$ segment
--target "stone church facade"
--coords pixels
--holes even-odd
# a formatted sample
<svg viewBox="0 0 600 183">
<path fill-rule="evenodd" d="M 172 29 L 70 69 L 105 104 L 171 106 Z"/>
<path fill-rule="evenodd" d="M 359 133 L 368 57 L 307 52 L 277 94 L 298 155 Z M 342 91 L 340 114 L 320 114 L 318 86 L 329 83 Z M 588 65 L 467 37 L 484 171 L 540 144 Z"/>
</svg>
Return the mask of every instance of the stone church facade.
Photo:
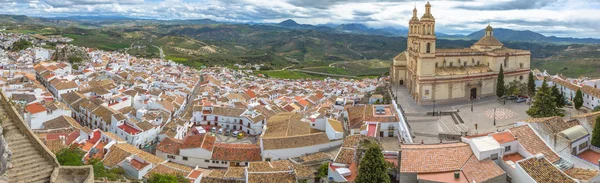
<svg viewBox="0 0 600 183">
<path fill-rule="evenodd" d="M 460 101 L 466 101 L 482 97 L 495 95 L 497 78 L 500 67 L 503 67 L 505 85 L 514 80 L 526 82 L 530 69 L 530 51 L 507 48 L 493 36 L 493 27 L 487 26 L 485 36 L 469 48 L 453 49 L 436 49 L 435 19 L 431 13 L 431 6 L 428 1 L 425 13 L 419 20 L 416 7 L 413 11 L 413 16 L 410 21 L 407 45 L 407 49 L 393 58 L 390 70 L 391 82 L 395 85 L 405 85 L 414 100 L 421 105 L 436 103 L 450 103 Z"/>
</svg>

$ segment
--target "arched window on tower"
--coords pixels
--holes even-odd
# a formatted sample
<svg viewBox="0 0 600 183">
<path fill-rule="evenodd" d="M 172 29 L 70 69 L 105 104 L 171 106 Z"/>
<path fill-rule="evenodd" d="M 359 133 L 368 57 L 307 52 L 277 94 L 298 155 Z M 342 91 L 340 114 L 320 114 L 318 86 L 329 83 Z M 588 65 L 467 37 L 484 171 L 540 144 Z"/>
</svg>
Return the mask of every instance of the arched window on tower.
<svg viewBox="0 0 600 183">
<path fill-rule="evenodd" d="M 503 63 L 504 67 L 504 68 L 508 68 L 509 58 L 507 55 L 504 60 L 504 65 Z"/>
<path fill-rule="evenodd" d="M 475 65 L 475 61 L 473 57 L 472 60 L 472 64 Z"/>
<path fill-rule="evenodd" d="M 427 43 L 426 48 L 426 53 L 430 53 L 431 51 L 431 43 Z"/>
<path fill-rule="evenodd" d="M 523 63 L 519 63 L 519 67 L 522 68 L 523 68 Z"/>
<path fill-rule="evenodd" d="M 447 62 L 444 58 L 443 65 L 443 67 L 445 67 Z"/>
<path fill-rule="evenodd" d="M 438 66 L 438 62 L 436 62 L 435 65 L 436 69 Z"/>
<path fill-rule="evenodd" d="M 452 67 L 453 66 L 453 62 L 450 62 L 449 65 L 449 67 Z"/>
<path fill-rule="evenodd" d="M 465 68 L 467 66 L 467 62 L 465 62 L 463 64 Z"/>
</svg>

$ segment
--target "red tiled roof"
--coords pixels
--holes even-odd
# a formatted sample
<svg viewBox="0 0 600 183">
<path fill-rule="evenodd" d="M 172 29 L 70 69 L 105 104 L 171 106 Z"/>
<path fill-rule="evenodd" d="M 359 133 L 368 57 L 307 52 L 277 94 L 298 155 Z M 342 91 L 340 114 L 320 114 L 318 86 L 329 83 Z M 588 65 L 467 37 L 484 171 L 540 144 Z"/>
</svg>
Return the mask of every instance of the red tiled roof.
<svg viewBox="0 0 600 183">
<path fill-rule="evenodd" d="M 486 159 L 479 161 L 476 156 L 471 156 L 471 157 L 462 168 L 463 173 L 467 179 L 471 182 L 485 182 L 489 180 L 505 174 L 503 170 L 490 159 Z"/>
<path fill-rule="evenodd" d="M 157 146 L 156 150 L 164 152 L 169 154 L 173 154 L 178 155 L 179 153 L 179 151 L 183 144 L 180 142 L 176 140 L 171 139 L 170 137 L 167 137 L 161 141 Z"/>
<path fill-rule="evenodd" d="M 301 100 L 299 100 L 299 104 L 301 104 L 302 106 L 306 106 L 310 103 L 309 102 L 303 99 Z"/>
<path fill-rule="evenodd" d="M 149 163 L 145 162 L 141 162 L 135 159 L 132 159 L 130 163 L 130 165 L 138 170 L 140 170 L 145 167 L 149 165 Z"/>
<path fill-rule="evenodd" d="M 418 173 L 417 175 L 417 179 L 426 181 L 431 182 L 435 182 L 454 183 L 469 183 L 469 182 L 462 171 L 461 174 L 458 179 L 454 178 L 454 174 L 453 170 L 448 172 L 426 173 Z"/>
<path fill-rule="evenodd" d="M 126 124 L 122 124 L 124 125 L 119 125 L 118 127 L 128 133 L 134 135 L 138 134 L 140 131 L 141 133 L 141 131 L 130 126 Z"/>
<path fill-rule="evenodd" d="M 454 143 L 450 144 L 423 145 L 419 144 L 411 145 L 406 144 L 401 146 L 402 151 L 401 168 L 401 172 L 414 173 L 429 173 L 453 171 L 459 170 L 471 156 L 473 154 L 469 145 L 465 143 Z"/>
<path fill-rule="evenodd" d="M 256 93 L 254 91 L 250 90 L 245 90 L 245 93 L 251 98 L 255 98 L 256 97 Z"/>
<path fill-rule="evenodd" d="M 531 157 L 531 158 L 518 162 L 518 163 L 522 168 L 533 180 L 537 182 L 552 183 L 577 183 L 573 179 L 568 176 L 563 172 L 556 167 L 550 162 L 546 158 L 542 158 L 538 159 L 537 157 Z"/>
<path fill-rule="evenodd" d="M 212 155 L 212 159 L 217 160 L 227 161 L 244 162 L 261 161 L 261 150 L 259 146 L 255 144 L 231 144 L 219 143 L 214 146 Z"/>
<path fill-rule="evenodd" d="M 101 137 L 101 131 L 99 130 L 95 130 L 97 131 L 94 131 L 92 135 L 93 137 L 89 140 L 87 141 L 93 144 L 95 144 Z"/>
<path fill-rule="evenodd" d="M 516 140 L 514 136 L 509 132 L 503 132 L 499 133 L 497 133 L 490 135 L 500 144 L 502 144 Z"/>
<path fill-rule="evenodd" d="M 200 170 L 194 170 L 187 176 L 190 178 L 196 179 L 199 178 L 202 173 L 202 171 Z"/>
<path fill-rule="evenodd" d="M 213 149 L 214 144 L 216 140 L 216 137 L 209 135 L 204 134 L 200 135 L 186 136 L 184 139 L 183 144 L 181 148 L 185 149 L 192 148 L 202 148 L 206 149 L 210 151 Z"/>
<path fill-rule="evenodd" d="M 377 125 L 375 124 L 369 124 L 367 130 L 368 128 L 368 131 L 367 136 L 376 137 L 377 129 L 376 131 Z"/>
<path fill-rule="evenodd" d="M 30 104 L 25 107 L 25 110 L 31 114 L 36 114 L 41 112 L 45 112 L 46 110 L 46 109 L 42 104 L 38 102 L 39 103 L 36 103 Z"/>
<path fill-rule="evenodd" d="M 527 125 L 524 125 L 519 127 L 511 128 L 510 131 L 518 140 L 519 143 L 524 147 L 526 151 L 532 154 L 536 154 L 541 153 L 551 162 L 557 162 L 560 158 L 555 152 L 551 150 L 539 136 Z"/>
</svg>

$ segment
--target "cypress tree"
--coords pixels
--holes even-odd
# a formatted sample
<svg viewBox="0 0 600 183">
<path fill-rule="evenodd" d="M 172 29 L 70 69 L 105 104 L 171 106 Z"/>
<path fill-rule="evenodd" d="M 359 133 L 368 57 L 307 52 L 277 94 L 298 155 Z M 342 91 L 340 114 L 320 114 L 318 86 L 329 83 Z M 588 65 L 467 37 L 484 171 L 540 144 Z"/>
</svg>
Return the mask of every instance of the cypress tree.
<svg viewBox="0 0 600 183">
<path fill-rule="evenodd" d="M 552 93 L 555 98 L 557 108 L 561 108 L 565 106 L 565 99 L 562 92 L 558 89 L 557 85 L 554 85 L 552 88 Z"/>
<path fill-rule="evenodd" d="M 535 82 L 533 77 L 533 72 L 530 72 L 529 74 L 527 86 L 528 90 L 528 95 L 531 97 L 535 96 Z"/>
<path fill-rule="evenodd" d="M 500 72 L 499 70 L 497 81 L 496 92 L 497 97 L 503 97 L 505 94 L 505 86 L 504 79 L 503 68 L 501 64 L 500 68 Z"/>
<path fill-rule="evenodd" d="M 358 183 L 390 183 L 391 181 L 387 171 L 388 166 L 386 164 L 383 154 L 378 146 L 372 144 L 368 149 L 360 162 L 360 165 L 357 177 L 356 176 L 355 182 Z"/>
<path fill-rule="evenodd" d="M 591 143 L 593 146 L 600 147 L 600 116 L 598 116 L 595 120 L 596 123 L 595 123 L 592 135 L 592 139 Z"/>
<path fill-rule="evenodd" d="M 574 106 L 576 110 L 578 110 L 582 107 L 583 103 L 583 95 L 580 89 L 578 89 L 576 93 L 575 98 L 573 100 Z"/>
</svg>

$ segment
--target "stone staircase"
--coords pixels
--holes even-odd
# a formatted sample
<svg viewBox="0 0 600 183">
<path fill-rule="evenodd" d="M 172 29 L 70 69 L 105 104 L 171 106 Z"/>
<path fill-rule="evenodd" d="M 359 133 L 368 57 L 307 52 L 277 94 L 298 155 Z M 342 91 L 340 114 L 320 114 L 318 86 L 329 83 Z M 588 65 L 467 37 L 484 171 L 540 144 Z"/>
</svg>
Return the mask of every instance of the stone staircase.
<svg viewBox="0 0 600 183">
<path fill-rule="evenodd" d="M 47 152 L 42 151 L 37 148 L 40 144 L 34 144 L 39 142 L 32 140 L 23 131 L 28 129 L 19 129 L 20 127 L 24 127 L 24 125 L 18 125 L 15 123 L 22 123 L 22 121 L 13 120 L 7 112 L 5 107 L 10 107 L 3 104 L 0 108 L 0 116 L 6 116 L 1 121 L 4 133 L 3 135 L 8 143 L 8 147 L 12 151 L 12 155 L 9 168 L 7 172 L 8 179 L 10 182 L 21 183 L 21 182 L 42 183 L 51 182 L 51 175 L 55 168 L 57 167 L 53 160 L 43 154 Z"/>
</svg>

